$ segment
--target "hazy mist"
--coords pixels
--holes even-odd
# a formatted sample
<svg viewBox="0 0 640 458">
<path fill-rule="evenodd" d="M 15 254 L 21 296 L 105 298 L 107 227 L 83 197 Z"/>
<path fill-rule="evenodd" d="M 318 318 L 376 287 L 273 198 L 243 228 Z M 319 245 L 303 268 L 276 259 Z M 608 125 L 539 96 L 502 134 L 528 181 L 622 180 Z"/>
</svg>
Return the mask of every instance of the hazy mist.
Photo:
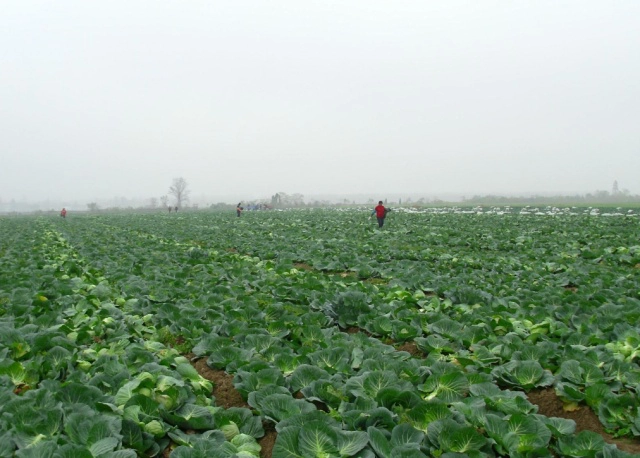
<svg viewBox="0 0 640 458">
<path fill-rule="evenodd" d="M 315 195 L 370 195 L 377 200 L 388 194 L 441 195 L 548 193 L 576 194 L 608 189 L 616 179 L 621 189 L 640 194 L 640 2 L 591 0 L 518 2 L 492 1 L 224 1 L 23 1 L 2 2 L 0 26 L 0 201 L 48 201 L 59 207 L 70 201 L 92 201 L 120 196 L 143 199 L 166 195 L 174 177 L 185 177 L 194 198 L 268 198 L 277 191 Z"/>
</svg>

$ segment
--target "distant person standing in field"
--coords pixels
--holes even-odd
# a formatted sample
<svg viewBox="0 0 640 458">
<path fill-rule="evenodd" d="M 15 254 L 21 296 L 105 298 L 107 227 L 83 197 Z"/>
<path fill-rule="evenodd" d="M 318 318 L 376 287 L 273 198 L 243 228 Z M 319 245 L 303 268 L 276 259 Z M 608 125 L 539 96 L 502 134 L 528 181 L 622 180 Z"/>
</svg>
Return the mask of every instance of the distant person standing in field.
<svg viewBox="0 0 640 458">
<path fill-rule="evenodd" d="M 60 215 L 62 218 L 66 218 L 66 214 L 67 214 L 66 208 L 63 208 L 60 213 Z"/>
<path fill-rule="evenodd" d="M 236 207 L 237 217 L 240 217 L 243 210 L 243 207 L 241 206 L 241 202 L 239 202 Z"/>
<path fill-rule="evenodd" d="M 384 222 L 386 215 L 389 210 L 385 208 L 382 201 L 379 201 L 377 206 L 374 209 L 371 214 L 371 215 L 375 214 L 378 222 L 379 228 L 383 228 Z"/>
</svg>

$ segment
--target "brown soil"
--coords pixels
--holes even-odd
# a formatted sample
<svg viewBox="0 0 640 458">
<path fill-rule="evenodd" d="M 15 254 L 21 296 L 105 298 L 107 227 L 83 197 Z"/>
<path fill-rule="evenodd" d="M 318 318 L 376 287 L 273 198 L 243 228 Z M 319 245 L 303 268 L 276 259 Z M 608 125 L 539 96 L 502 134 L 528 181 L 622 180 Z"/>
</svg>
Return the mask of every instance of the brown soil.
<svg viewBox="0 0 640 458">
<path fill-rule="evenodd" d="M 306 263 L 298 262 L 299 263 L 294 263 L 293 266 L 297 269 L 302 270 L 311 271 L 315 270 L 312 266 Z"/>
<path fill-rule="evenodd" d="M 216 405 L 227 409 L 231 407 L 239 407 L 250 408 L 237 389 L 233 386 L 233 376 L 223 371 L 210 368 L 206 363 L 206 359 L 202 358 L 192 363 L 201 376 L 213 382 L 213 395 L 216 401 Z M 277 437 L 277 433 L 274 425 L 270 422 L 263 422 L 263 427 L 265 431 L 265 435 L 257 441 L 261 447 L 260 458 L 271 458 L 274 445 Z M 191 359 L 195 356 L 191 354 L 186 357 Z"/>
<path fill-rule="evenodd" d="M 406 342 L 404 343 L 399 345 L 395 348 L 399 351 L 403 351 L 407 352 L 412 355 L 411 356 L 419 358 L 424 358 L 424 352 L 423 352 L 419 349 L 415 343 L 411 342 Z"/>
<path fill-rule="evenodd" d="M 373 284 L 375 285 L 386 284 L 389 282 L 383 278 L 371 277 L 364 280 L 363 281 L 367 283 Z"/>
<path fill-rule="evenodd" d="M 606 442 L 616 445 L 619 449 L 626 452 L 635 454 L 640 453 L 640 439 L 634 438 L 615 438 L 606 432 L 603 426 L 594 412 L 587 406 L 580 406 L 575 410 L 570 411 L 564 409 L 564 405 L 561 399 L 557 397 L 553 388 L 547 388 L 542 390 L 530 391 L 527 396 L 530 402 L 539 407 L 538 413 L 549 417 L 556 417 L 570 419 L 576 422 L 576 433 L 585 430 L 596 432 L 602 436 Z"/>
<path fill-rule="evenodd" d="M 192 363 L 200 375 L 213 383 L 213 394 L 216 400 L 216 405 L 227 409 L 231 407 L 239 407 L 250 408 L 241 395 L 235 388 L 233 384 L 233 376 L 223 371 L 210 368 L 206 363 L 206 359 L 202 358 Z M 193 355 L 187 355 L 189 356 L 193 357 Z"/>
<path fill-rule="evenodd" d="M 275 425 L 271 422 L 263 422 L 263 427 L 265 431 L 265 435 L 258 441 L 261 447 L 260 456 L 262 458 L 271 458 L 274 445 L 277 438 L 277 433 L 275 429 Z"/>
</svg>

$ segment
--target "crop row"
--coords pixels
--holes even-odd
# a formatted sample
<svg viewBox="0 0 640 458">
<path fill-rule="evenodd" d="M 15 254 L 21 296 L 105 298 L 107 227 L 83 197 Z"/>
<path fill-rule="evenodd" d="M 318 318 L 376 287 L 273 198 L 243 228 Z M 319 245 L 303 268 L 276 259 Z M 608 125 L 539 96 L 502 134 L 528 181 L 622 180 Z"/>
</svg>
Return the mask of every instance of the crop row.
<svg viewBox="0 0 640 458">
<path fill-rule="evenodd" d="M 190 428 L 207 429 L 232 423 L 235 418 L 253 418 L 247 409 L 224 410 L 216 406 L 210 395 L 212 385 L 197 373 L 188 361 L 177 352 L 159 343 L 151 319 L 127 309 L 134 300 L 122 297 L 99 271 L 89 265 L 49 224 L 38 222 L 32 227 L 9 220 L 1 229 L 7 235 L 19 233 L 21 237 L 9 236 L 10 244 L 3 244 L 3 265 L 0 364 L 0 456 L 37 457 L 129 457 L 158 455 L 172 442 L 183 446 L 175 449 L 175 456 L 194 456 L 192 450 L 197 441 L 186 436 L 182 431 Z M 257 451 L 259 447 L 253 435 L 241 434 L 231 443 L 219 429 L 210 433 L 206 443 L 220 445 L 230 456 L 242 449 Z M 258 437 L 263 433 L 259 421 L 246 421 L 245 430 Z"/>
</svg>

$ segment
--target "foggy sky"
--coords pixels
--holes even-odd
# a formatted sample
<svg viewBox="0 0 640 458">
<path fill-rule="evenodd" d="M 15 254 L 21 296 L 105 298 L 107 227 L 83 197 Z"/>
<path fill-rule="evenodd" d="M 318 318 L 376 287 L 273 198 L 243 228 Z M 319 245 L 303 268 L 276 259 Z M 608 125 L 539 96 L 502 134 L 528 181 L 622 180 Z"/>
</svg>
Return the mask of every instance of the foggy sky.
<svg viewBox="0 0 640 458">
<path fill-rule="evenodd" d="M 433 195 L 456 194 L 584 193 L 611 189 L 614 180 L 634 194 L 640 193 L 640 1 L 605 2 L 597 0 L 513 2 L 497 1 L 280 0 L 270 1 L 41 1 L 3 1 L 0 22 L 0 200 L 90 201 L 117 196 L 145 198 L 165 196 L 174 177 L 185 177 L 193 195 L 269 197 L 277 191 L 305 194 L 369 194 L 376 200 L 389 193 Z"/>
</svg>

